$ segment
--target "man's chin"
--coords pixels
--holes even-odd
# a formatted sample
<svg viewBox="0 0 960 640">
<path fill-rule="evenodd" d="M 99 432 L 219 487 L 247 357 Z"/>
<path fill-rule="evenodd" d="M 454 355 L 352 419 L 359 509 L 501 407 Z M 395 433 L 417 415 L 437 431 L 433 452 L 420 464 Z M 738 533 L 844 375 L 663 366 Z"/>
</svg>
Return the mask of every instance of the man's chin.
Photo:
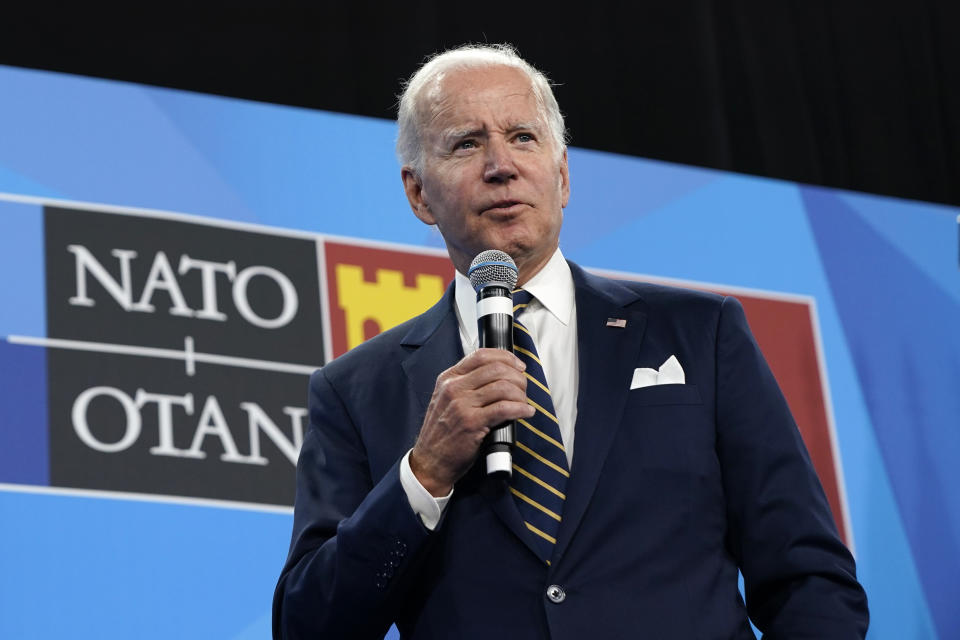
<svg viewBox="0 0 960 640">
<path fill-rule="evenodd" d="M 498 250 L 507 253 L 521 270 L 527 265 L 548 261 L 557 245 L 548 248 L 525 234 L 512 236 L 503 236 L 488 238 L 484 245 L 474 245 L 472 255 L 466 256 L 460 256 L 459 262 L 463 262 L 468 266 L 475 256 L 485 250 Z M 457 256 L 451 253 L 451 259 L 459 269 Z"/>
</svg>

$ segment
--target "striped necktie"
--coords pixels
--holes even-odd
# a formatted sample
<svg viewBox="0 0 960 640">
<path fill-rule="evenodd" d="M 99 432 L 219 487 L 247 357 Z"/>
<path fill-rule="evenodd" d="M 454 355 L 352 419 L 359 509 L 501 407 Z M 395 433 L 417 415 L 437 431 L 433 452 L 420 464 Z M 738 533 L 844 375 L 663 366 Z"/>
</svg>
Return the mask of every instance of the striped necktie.
<svg viewBox="0 0 960 640">
<path fill-rule="evenodd" d="M 519 317 L 533 298 L 529 292 L 519 289 L 513 292 L 514 308 L 513 337 L 515 355 L 526 364 L 527 400 L 537 411 L 530 419 L 518 419 L 510 491 L 514 496 L 525 525 L 532 534 L 542 559 L 549 565 L 559 527 L 565 496 L 565 489 L 569 473 L 567 460 L 553 403 L 544 373 L 532 336 Z"/>
</svg>

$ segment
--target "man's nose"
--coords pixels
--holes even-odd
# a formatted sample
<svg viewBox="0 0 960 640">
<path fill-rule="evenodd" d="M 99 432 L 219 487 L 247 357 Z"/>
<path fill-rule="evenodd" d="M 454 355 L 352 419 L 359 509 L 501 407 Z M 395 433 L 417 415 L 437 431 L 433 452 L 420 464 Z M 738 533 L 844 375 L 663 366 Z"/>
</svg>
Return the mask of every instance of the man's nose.
<svg viewBox="0 0 960 640">
<path fill-rule="evenodd" d="M 484 180 L 487 182 L 505 182 L 517 177 L 517 169 L 510 149 L 506 141 L 494 139 L 487 145 L 484 172 Z"/>
</svg>

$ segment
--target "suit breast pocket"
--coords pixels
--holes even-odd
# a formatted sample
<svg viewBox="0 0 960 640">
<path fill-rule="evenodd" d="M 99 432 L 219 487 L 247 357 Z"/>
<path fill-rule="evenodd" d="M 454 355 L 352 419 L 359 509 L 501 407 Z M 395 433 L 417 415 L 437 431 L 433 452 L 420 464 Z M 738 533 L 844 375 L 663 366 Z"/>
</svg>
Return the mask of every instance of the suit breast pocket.
<svg viewBox="0 0 960 640">
<path fill-rule="evenodd" d="M 715 428 L 712 412 L 703 402 L 697 385 L 670 384 L 650 386 L 630 391 L 621 428 L 621 443 L 636 456 L 636 461 L 641 467 L 673 470 L 701 474 L 712 468 L 715 460 Z"/>
<path fill-rule="evenodd" d="M 702 404 L 702 400 L 697 386 L 689 384 L 665 384 L 661 385 L 654 385 L 630 390 L 629 404 L 634 404 L 639 406 L 654 405 L 687 405 Z"/>
</svg>

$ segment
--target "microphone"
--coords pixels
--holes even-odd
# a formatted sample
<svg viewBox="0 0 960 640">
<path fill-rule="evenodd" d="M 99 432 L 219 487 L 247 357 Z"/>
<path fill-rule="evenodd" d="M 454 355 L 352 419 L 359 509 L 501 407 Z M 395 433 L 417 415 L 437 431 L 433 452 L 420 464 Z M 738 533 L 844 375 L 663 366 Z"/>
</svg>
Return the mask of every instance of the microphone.
<svg viewBox="0 0 960 640">
<path fill-rule="evenodd" d="M 513 260 L 507 253 L 497 250 L 486 250 L 477 255 L 471 263 L 467 274 L 473 287 L 477 293 L 477 321 L 480 347 L 504 349 L 513 352 L 513 305 L 512 292 L 518 280 L 518 270 Z M 515 425 L 513 421 L 508 421 L 491 429 L 484 441 L 483 447 L 486 463 L 487 474 L 508 477 L 512 474 L 512 456 L 511 449 L 515 440 Z"/>
</svg>

